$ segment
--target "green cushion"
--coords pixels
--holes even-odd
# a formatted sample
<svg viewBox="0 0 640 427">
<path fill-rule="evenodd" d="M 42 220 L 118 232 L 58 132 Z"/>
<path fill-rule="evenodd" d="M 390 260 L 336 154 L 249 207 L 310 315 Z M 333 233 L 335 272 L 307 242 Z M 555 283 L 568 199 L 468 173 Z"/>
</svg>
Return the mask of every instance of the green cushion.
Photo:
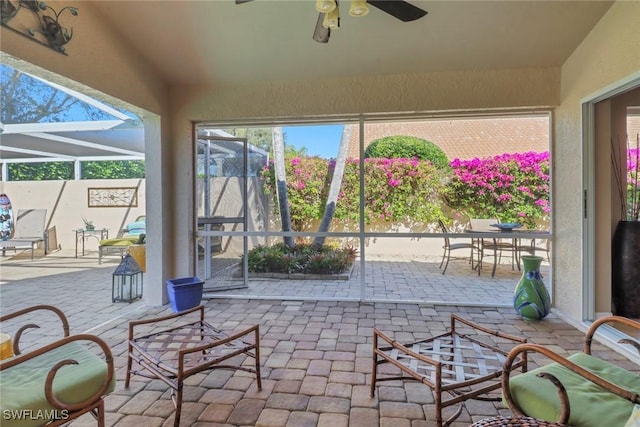
<svg viewBox="0 0 640 427">
<path fill-rule="evenodd" d="M 631 415 L 634 404 L 609 392 L 555 362 L 550 364 L 510 378 L 509 386 L 515 401 L 528 416 L 548 421 L 557 421 L 560 413 L 560 404 L 556 387 L 548 380 L 536 377 L 539 372 L 547 372 L 557 377 L 567 390 L 570 402 L 570 414 L 569 425 L 579 427 L 623 427 Z M 640 376 L 593 356 L 582 353 L 577 353 L 567 358 L 574 363 L 629 391 L 640 393 Z"/>
<path fill-rule="evenodd" d="M 104 239 L 100 241 L 100 246 L 128 246 L 132 244 L 137 243 L 139 239 L 138 235 L 134 236 L 131 236 L 119 238 L 108 239 Z"/>
<path fill-rule="evenodd" d="M 32 410 L 31 415 L 23 420 L 3 416 L 1 423 L 3 427 L 26 427 L 44 425 L 44 420 L 38 416 L 54 414 L 53 407 L 46 401 L 44 387 L 48 372 L 57 363 L 66 359 L 72 359 L 77 361 L 79 365 L 68 365 L 61 368 L 56 375 L 53 386 L 54 394 L 62 401 L 66 403 L 78 403 L 91 396 L 103 385 L 107 372 L 107 364 L 97 353 L 90 352 L 86 345 L 80 342 L 71 342 L 34 358 L 0 372 L 1 414 L 12 413 L 5 411 L 28 409 Z M 112 392 L 115 387 L 115 375 L 108 391 Z"/>
</svg>

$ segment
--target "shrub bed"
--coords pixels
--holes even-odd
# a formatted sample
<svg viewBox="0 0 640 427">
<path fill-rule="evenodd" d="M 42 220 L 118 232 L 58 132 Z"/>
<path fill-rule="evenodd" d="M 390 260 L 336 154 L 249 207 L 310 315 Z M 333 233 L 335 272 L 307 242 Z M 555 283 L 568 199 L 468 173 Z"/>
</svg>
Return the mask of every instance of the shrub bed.
<svg viewBox="0 0 640 427">
<path fill-rule="evenodd" d="M 277 243 L 271 246 L 259 245 L 248 251 L 248 268 L 251 273 L 277 273 L 336 274 L 342 273 L 350 269 L 357 256 L 357 250 L 351 247 L 337 248 L 328 245 L 316 246 L 306 243 L 297 243 L 292 247 L 288 247 L 282 243 Z"/>
</svg>

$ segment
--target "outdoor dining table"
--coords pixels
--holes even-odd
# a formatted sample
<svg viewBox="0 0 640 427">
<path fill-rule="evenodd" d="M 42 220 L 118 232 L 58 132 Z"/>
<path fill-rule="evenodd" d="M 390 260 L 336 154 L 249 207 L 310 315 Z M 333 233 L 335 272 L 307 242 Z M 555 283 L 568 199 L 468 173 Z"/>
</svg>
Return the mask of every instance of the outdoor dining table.
<svg viewBox="0 0 640 427">
<path fill-rule="evenodd" d="M 527 252 L 531 253 L 531 246 L 522 246 L 522 239 L 535 238 L 543 238 L 548 239 L 549 230 L 516 230 L 523 225 L 515 223 L 504 223 L 478 228 L 465 228 L 465 233 L 471 235 L 472 240 L 480 250 L 482 243 L 482 239 L 490 237 L 493 241 L 494 260 L 491 277 L 495 276 L 498 260 L 498 251 L 501 249 L 497 240 L 505 238 L 511 238 L 511 248 L 508 250 L 512 251 L 512 262 L 520 269 L 520 253 L 523 249 Z M 479 275 L 482 263 L 480 258 L 476 266 Z"/>
</svg>

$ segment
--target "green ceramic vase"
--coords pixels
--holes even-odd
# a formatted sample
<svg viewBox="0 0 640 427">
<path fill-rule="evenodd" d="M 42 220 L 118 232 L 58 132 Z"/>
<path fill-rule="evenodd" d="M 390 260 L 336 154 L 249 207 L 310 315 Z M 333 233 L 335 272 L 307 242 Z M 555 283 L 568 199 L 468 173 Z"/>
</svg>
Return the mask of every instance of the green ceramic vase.
<svg viewBox="0 0 640 427">
<path fill-rule="evenodd" d="M 523 274 L 514 291 L 514 307 L 517 313 L 526 320 L 541 320 L 550 313 L 550 297 L 546 287 L 543 282 L 540 272 L 540 265 L 543 259 L 539 256 L 523 255 L 521 259 L 523 263 Z"/>
</svg>

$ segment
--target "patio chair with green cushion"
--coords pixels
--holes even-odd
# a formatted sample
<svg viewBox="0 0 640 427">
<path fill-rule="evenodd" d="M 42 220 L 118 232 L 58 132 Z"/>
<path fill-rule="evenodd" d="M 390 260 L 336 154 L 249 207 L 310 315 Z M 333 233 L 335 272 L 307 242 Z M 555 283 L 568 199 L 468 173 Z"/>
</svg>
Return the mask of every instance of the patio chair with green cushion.
<svg viewBox="0 0 640 427">
<path fill-rule="evenodd" d="M 12 351 L 7 358 L 0 362 L 0 406 L 3 427 L 61 426 L 89 412 L 95 417 L 99 427 L 105 426 L 104 397 L 114 390 L 116 382 L 112 352 L 107 344 L 97 336 L 89 334 L 69 335 L 69 325 L 64 313 L 55 307 L 46 305 L 36 305 L 0 317 L 0 323 L 4 332 L 16 325 L 13 336 Z M 22 352 L 20 339 L 25 331 L 37 329 L 44 332 L 42 337 L 49 337 L 54 327 L 62 325 L 62 336 L 45 345 L 34 345 L 26 352 Z M 42 328 L 34 323 L 34 316 L 41 320 Z M 50 321 L 55 317 L 59 321 Z"/>
<path fill-rule="evenodd" d="M 586 333 L 583 352 L 578 353 L 565 357 L 543 346 L 534 344 L 521 344 L 512 349 L 505 360 L 502 381 L 504 401 L 516 416 L 526 416 L 546 421 L 554 421 L 575 427 L 625 427 L 635 411 L 640 410 L 640 377 L 637 372 L 624 368 L 622 363 L 615 364 L 614 360 L 604 360 L 592 354 L 591 345 L 597 329 L 603 324 L 617 322 L 640 332 L 640 322 L 617 316 L 606 316 L 594 322 Z M 511 363 L 532 352 L 538 357 L 542 355 L 553 362 L 523 374 L 510 377 Z M 621 343 L 632 344 L 640 353 L 640 343 L 631 339 L 622 339 Z"/>
</svg>

